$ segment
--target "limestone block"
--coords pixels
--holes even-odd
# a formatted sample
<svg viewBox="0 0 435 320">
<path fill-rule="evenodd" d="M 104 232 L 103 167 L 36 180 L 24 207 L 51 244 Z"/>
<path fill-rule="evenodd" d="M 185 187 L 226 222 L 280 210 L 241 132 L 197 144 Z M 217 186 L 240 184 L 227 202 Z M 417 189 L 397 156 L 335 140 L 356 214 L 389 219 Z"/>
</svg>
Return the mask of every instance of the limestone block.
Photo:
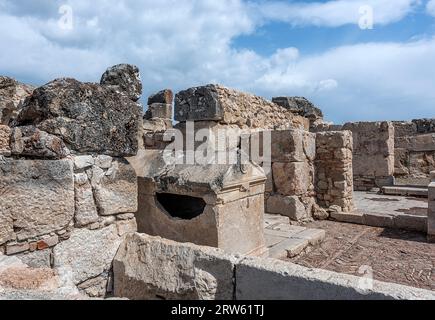
<svg viewBox="0 0 435 320">
<path fill-rule="evenodd" d="M 358 122 L 356 123 L 348 123 L 343 126 L 343 129 L 352 131 L 353 135 L 353 165 L 354 175 L 369 176 L 391 176 L 394 172 L 394 125 L 390 122 Z"/>
<path fill-rule="evenodd" d="M 90 155 L 85 155 L 81 156 L 74 156 L 72 157 L 74 164 L 74 168 L 75 170 L 79 170 L 86 169 L 92 167 L 95 163 L 95 159 Z"/>
<path fill-rule="evenodd" d="M 111 267 L 112 262 L 122 240 L 118 235 L 118 231 L 116 225 L 112 225 L 99 230 L 77 229 L 73 230 L 70 239 L 60 243 L 53 250 L 53 257 L 54 267 L 65 281 L 70 280 L 76 285 L 80 284 L 87 280 L 94 278 L 108 271 Z"/>
<path fill-rule="evenodd" d="M 114 276 L 114 296 L 138 300 L 167 299 L 196 300 L 233 300 L 233 280 L 234 266 L 236 262 L 235 258 L 228 255 L 219 250 L 206 247 L 200 247 L 190 244 L 183 244 L 164 239 L 149 236 L 142 234 L 128 235 L 121 246 L 113 262 Z"/>
<path fill-rule="evenodd" d="M 415 135 L 396 138 L 395 143 L 395 148 L 401 148 L 405 149 L 409 151 L 415 152 L 434 151 L 435 149 L 435 133 L 428 133 L 430 134 Z"/>
<path fill-rule="evenodd" d="M 286 216 L 295 221 L 299 221 L 307 216 L 306 209 L 303 203 L 299 199 L 298 197 L 294 196 L 271 195 L 266 203 L 266 212 L 273 214 L 278 214 Z"/>
<path fill-rule="evenodd" d="M 309 189 L 313 182 L 313 168 L 307 162 L 302 162 L 282 163 L 277 162 L 272 164 L 273 176 L 276 191 L 283 195 L 302 195 L 308 192 Z"/>
<path fill-rule="evenodd" d="M 316 149 L 315 142 L 315 134 L 313 134 L 303 130 L 280 130 L 280 131 L 271 131 L 271 148 L 272 162 L 293 162 L 314 161 Z"/>
<path fill-rule="evenodd" d="M 21 261 L 27 265 L 32 268 L 50 268 L 51 266 L 51 249 L 48 249 L 44 250 L 40 250 L 28 253 L 22 254 L 18 254 L 17 256 Z"/>
<path fill-rule="evenodd" d="M 282 261 L 270 259 L 246 258 L 237 264 L 236 271 L 236 300 L 243 300 L 392 300 L 407 300 L 434 299 L 435 295 L 432 291 L 377 281 L 373 281 L 373 287 L 367 290 L 361 289 L 361 278 L 319 269 L 308 268 Z"/>
<path fill-rule="evenodd" d="M 137 193 L 138 195 L 137 179 L 135 171 L 129 163 L 121 159 L 114 159 L 110 168 L 105 172 L 102 173 L 97 169 L 93 171 L 100 174 L 92 174 L 92 185 L 97 206 L 99 210 L 99 214 L 105 216 L 126 213 L 137 212 Z"/>
<path fill-rule="evenodd" d="M 72 220 L 74 215 L 74 193 L 73 168 L 72 160 L 48 160 L 44 161 L 32 160 L 16 160 L 6 159 L 0 162 L 0 203 L 0 218 L 5 225 L 0 230 L 6 230 L 6 239 L 12 227 L 20 241 L 51 233 L 66 228 Z M 0 238 L 3 244 L 4 233 Z"/>
<path fill-rule="evenodd" d="M 94 198 L 92 187 L 88 180 L 88 176 L 84 173 L 75 174 L 75 223 L 77 227 L 82 227 L 93 223 L 98 221 L 99 219 L 98 213 Z"/>
</svg>

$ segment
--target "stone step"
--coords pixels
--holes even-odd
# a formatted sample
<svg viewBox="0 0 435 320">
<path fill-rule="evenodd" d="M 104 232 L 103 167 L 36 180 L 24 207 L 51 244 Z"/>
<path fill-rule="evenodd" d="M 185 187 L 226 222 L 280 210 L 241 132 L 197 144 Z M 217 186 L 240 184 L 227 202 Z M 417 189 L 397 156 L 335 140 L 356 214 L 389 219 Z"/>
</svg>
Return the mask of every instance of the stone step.
<svg viewBox="0 0 435 320">
<path fill-rule="evenodd" d="M 427 198 L 428 196 L 428 188 L 423 187 L 411 186 L 390 186 L 386 187 L 382 187 L 382 193 L 386 195 L 408 196 L 423 197 Z"/>
<path fill-rule="evenodd" d="M 308 246 L 315 246 L 320 244 L 325 238 L 326 234 L 324 230 L 318 229 L 310 229 L 302 227 L 287 225 L 286 228 L 279 228 L 278 230 L 270 229 L 265 229 L 265 235 L 266 241 L 269 251 L 269 257 L 277 259 L 292 258 L 297 256 L 303 252 Z"/>
</svg>

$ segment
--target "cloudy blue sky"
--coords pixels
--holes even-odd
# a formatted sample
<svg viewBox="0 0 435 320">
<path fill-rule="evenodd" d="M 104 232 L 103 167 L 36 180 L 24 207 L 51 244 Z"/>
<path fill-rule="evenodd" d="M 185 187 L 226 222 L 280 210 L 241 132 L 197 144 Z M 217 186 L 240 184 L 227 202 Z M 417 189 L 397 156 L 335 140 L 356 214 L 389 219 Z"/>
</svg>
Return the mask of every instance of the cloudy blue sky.
<svg viewBox="0 0 435 320">
<path fill-rule="evenodd" d="M 100 76 L 108 66 L 126 62 L 140 66 L 144 87 L 144 96 L 163 88 L 171 88 L 175 91 L 208 83 L 219 83 L 270 98 L 277 95 L 305 96 L 323 109 L 328 120 L 338 123 L 357 120 L 408 119 L 435 116 L 435 0 L 332 0 L 328 1 L 196 0 L 58 0 L 0 0 L 0 74 L 11 76 L 23 82 L 41 85 L 57 77 L 68 76 L 84 81 L 99 81 Z M 373 11 L 373 29 L 363 29 L 359 26 L 369 17 L 367 7 Z"/>
</svg>

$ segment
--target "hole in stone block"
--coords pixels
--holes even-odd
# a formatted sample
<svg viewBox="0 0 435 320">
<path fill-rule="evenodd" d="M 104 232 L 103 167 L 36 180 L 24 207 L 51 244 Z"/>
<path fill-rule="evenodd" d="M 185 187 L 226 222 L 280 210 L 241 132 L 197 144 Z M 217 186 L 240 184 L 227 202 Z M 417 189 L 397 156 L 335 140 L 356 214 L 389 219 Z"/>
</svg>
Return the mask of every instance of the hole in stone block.
<svg viewBox="0 0 435 320">
<path fill-rule="evenodd" d="M 157 193 L 156 198 L 162 207 L 173 217 L 182 219 L 186 220 L 190 220 L 195 218 L 203 213 L 206 205 L 205 201 L 201 198 L 192 197 L 183 195 L 179 195 L 166 193 Z"/>
</svg>

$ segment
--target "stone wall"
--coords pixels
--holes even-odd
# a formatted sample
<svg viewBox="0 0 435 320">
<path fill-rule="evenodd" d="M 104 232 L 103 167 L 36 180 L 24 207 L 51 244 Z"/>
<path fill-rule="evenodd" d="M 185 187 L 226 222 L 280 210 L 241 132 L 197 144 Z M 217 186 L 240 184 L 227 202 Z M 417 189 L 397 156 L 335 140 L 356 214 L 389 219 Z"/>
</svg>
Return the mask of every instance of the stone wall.
<svg viewBox="0 0 435 320">
<path fill-rule="evenodd" d="M 316 158 L 315 165 L 316 171 L 315 184 L 315 188 L 317 196 L 317 200 L 320 206 L 337 211 L 349 212 L 353 210 L 353 172 L 352 157 L 353 145 L 352 132 L 348 131 L 340 131 L 334 132 L 329 132 L 316 133 Z"/>
<path fill-rule="evenodd" d="M 122 243 L 114 261 L 114 296 L 136 300 L 154 299 L 227 300 L 327 300 L 339 299 L 348 300 L 408 300 L 435 299 L 435 294 L 431 291 L 394 284 L 381 282 L 374 280 L 372 288 L 362 287 L 361 283 L 366 284 L 368 280 L 349 275 L 340 274 L 324 270 L 308 268 L 282 261 L 271 259 L 250 258 L 226 254 L 220 250 L 188 244 L 183 244 L 141 234 L 132 234 Z"/>
<path fill-rule="evenodd" d="M 282 107 L 263 98 L 231 89 L 218 85 L 207 85 L 207 86 L 191 88 L 187 90 L 179 92 L 175 98 L 175 120 L 180 122 L 191 121 L 214 121 L 230 125 L 237 125 L 241 128 L 279 129 L 298 128 L 304 128 L 308 130 L 309 126 L 309 120 L 293 113 L 289 110 Z"/>
<path fill-rule="evenodd" d="M 148 99 L 148 108 L 143 119 L 143 140 L 145 149 L 151 149 L 160 150 L 165 148 L 171 141 L 165 141 L 164 133 L 172 128 L 172 117 L 173 95 L 172 90 L 166 89 L 151 95 Z"/>
<path fill-rule="evenodd" d="M 357 122 L 355 123 L 348 123 L 343 126 L 341 130 L 348 130 L 352 132 L 353 136 L 353 164 L 354 184 L 355 190 L 369 190 L 373 188 L 394 184 L 394 125 L 390 122 Z"/>
<path fill-rule="evenodd" d="M 394 122 L 395 132 L 395 166 L 394 173 L 397 183 L 402 184 L 426 186 L 430 181 L 430 172 L 435 169 L 435 119 L 422 119 L 409 122 Z"/>
<path fill-rule="evenodd" d="M 139 132 L 142 119 L 141 106 L 134 101 L 136 96 L 122 91 L 122 81 L 136 74 L 119 74 L 123 70 L 134 72 L 136 68 L 120 69 L 116 66 L 107 71 L 112 74 L 112 85 L 87 84 L 71 79 L 60 79 L 34 90 L 33 94 L 25 101 L 12 128 L 0 125 L 0 253 L 16 256 L 33 268 L 53 268 L 63 283 L 70 283 L 84 293 L 100 297 L 111 291 L 111 267 L 113 258 L 125 234 L 137 231 L 135 216 L 137 209 L 137 179 L 134 168 L 123 158 L 137 153 Z M 113 72 L 118 72 L 119 80 L 113 79 Z"/>
<path fill-rule="evenodd" d="M 266 212 L 274 214 L 279 214 L 290 217 L 292 220 L 299 221 L 311 218 L 316 210 L 316 205 L 314 189 L 314 160 L 316 155 L 315 140 L 315 134 L 302 130 L 279 130 L 275 131 L 271 131 L 271 155 L 272 169 L 268 176 L 268 181 L 266 189 Z"/>
<path fill-rule="evenodd" d="M 435 171 L 431 171 L 431 182 L 429 185 L 429 195 L 428 216 L 428 228 L 427 232 L 428 236 L 428 240 L 435 243 Z"/>
</svg>

